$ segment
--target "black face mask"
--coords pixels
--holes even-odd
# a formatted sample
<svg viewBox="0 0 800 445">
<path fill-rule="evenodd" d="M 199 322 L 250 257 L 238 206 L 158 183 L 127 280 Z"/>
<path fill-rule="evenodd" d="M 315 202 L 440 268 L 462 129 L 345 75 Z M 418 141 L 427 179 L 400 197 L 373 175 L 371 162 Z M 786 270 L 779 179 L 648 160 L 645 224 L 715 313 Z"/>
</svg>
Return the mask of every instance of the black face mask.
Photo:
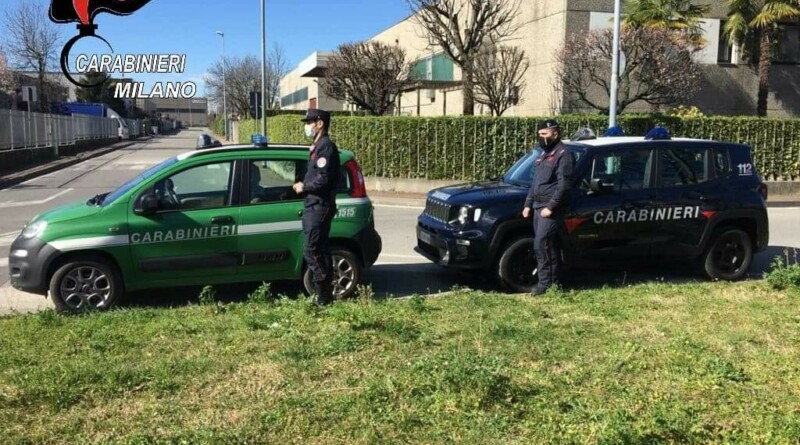
<svg viewBox="0 0 800 445">
<path fill-rule="evenodd" d="M 542 149 L 549 149 L 553 147 L 560 141 L 560 137 L 556 135 L 556 137 L 551 139 L 549 138 L 539 137 L 538 139 L 539 145 L 540 145 Z"/>
</svg>

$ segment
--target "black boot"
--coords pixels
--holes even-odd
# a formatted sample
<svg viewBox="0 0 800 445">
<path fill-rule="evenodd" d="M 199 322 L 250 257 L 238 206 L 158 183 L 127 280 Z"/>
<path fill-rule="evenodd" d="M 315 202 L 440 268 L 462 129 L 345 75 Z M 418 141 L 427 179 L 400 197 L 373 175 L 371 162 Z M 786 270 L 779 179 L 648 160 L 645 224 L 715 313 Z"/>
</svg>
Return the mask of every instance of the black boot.
<svg viewBox="0 0 800 445">
<path fill-rule="evenodd" d="M 327 305 L 333 303 L 334 299 L 333 294 L 333 287 L 331 283 L 327 282 L 323 283 L 316 283 L 316 305 Z"/>
</svg>

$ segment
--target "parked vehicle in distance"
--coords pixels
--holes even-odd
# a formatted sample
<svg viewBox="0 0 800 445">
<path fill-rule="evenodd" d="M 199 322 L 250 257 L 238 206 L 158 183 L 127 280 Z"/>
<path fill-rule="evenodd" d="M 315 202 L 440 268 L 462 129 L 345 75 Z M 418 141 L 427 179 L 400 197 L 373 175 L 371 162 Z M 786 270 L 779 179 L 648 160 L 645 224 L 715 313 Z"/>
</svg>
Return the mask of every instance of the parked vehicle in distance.
<svg viewBox="0 0 800 445">
<path fill-rule="evenodd" d="M 670 137 L 665 129 L 654 129 L 645 137 L 583 137 L 576 141 L 564 141 L 576 160 L 568 209 L 560 235 L 564 264 L 637 263 L 655 258 L 680 263 L 692 262 L 711 279 L 738 280 L 748 272 L 754 254 L 768 246 L 767 187 L 755 170 L 750 146 L 732 143 Z M 519 160 L 499 179 L 439 188 L 428 192 L 425 211 L 418 218 L 416 251 L 428 259 L 445 267 L 478 270 L 491 273 L 505 289 L 518 292 L 530 291 L 536 283 L 532 222 L 521 215 L 533 177 L 532 164 L 543 153 L 538 148 Z"/>
</svg>

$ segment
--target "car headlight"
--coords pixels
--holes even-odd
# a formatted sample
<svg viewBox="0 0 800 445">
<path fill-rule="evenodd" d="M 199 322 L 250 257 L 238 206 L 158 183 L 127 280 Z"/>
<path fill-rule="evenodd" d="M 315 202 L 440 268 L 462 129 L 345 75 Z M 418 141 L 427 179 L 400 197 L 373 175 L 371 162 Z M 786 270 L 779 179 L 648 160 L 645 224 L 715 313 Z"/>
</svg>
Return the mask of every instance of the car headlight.
<svg viewBox="0 0 800 445">
<path fill-rule="evenodd" d="M 466 223 L 469 217 L 469 208 L 465 206 L 461 206 L 459 210 L 458 221 L 461 225 L 467 224 Z"/>
<path fill-rule="evenodd" d="M 39 221 L 26 225 L 23 229 L 21 236 L 25 239 L 31 239 L 39 236 L 43 234 L 47 226 L 47 222 L 43 220 Z"/>
</svg>

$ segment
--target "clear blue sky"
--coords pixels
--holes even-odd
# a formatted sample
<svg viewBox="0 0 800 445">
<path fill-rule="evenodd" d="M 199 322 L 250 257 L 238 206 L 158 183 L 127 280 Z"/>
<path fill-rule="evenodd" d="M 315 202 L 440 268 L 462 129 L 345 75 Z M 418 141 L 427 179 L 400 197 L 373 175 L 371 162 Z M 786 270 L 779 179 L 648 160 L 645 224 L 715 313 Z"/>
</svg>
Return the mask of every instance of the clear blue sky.
<svg viewBox="0 0 800 445">
<path fill-rule="evenodd" d="M 221 38 L 214 33 L 218 30 L 225 31 L 225 56 L 244 56 L 250 54 L 260 58 L 260 0 L 152 0 L 130 16 L 121 17 L 105 13 L 98 14 L 93 22 L 99 26 L 98 33 L 110 42 L 116 54 L 179 53 L 187 55 L 187 66 L 183 75 L 148 74 L 131 75 L 135 80 L 147 82 L 149 88 L 153 81 L 198 81 L 198 94 L 203 94 L 204 89 L 199 81 L 207 70 L 221 55 Z M 331 50 L 342 43 L 367 39 L 407 17 L 410 11 L 404 0 L 266 0 L 268 48 L 277 43 L 283 48 L 291 69 L 312 52 L 319 50 Z M 59 25 L 65 41 L 77 33 L 74 23 Z M 5 16 L 5 10 L 15 7 L 20 0 L 1 0 L 0 5 L 0 17 Z M 42 2 L 42 14 L 46 17 L 50 1 Z"/>
</svg>

